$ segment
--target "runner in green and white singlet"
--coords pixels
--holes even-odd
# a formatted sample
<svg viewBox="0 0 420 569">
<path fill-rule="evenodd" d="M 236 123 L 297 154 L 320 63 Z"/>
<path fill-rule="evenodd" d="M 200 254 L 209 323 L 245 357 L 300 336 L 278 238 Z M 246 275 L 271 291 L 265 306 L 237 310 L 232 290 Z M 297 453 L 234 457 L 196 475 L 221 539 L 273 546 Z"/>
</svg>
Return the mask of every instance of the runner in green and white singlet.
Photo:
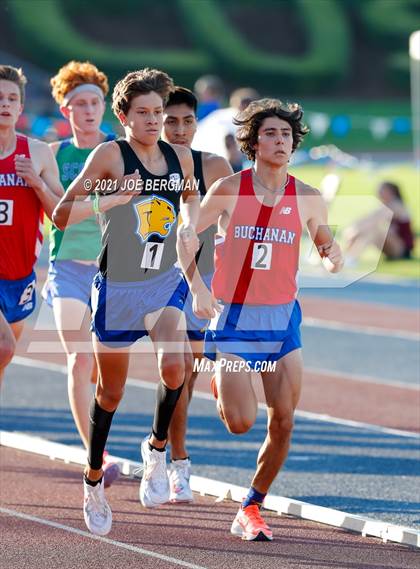
<svg viewBox="0 0 420 569">
<path fill-rule="evenodd" d="M 47 280 L 43 290 L 43 297 L 52 308 L 59 336 L 67 356 L 69 401 L 73 416 L 84 446 L 88 445 L 90 403 L 92 395 L 91 378 L 96 379 L 97 372 L 91 343 L 90 322 L 91 312 L 90 301 L 92 280 L 97 271 L 97 258 L 101 245 L 101 232 L 96 215 L 62 231 L 52 225 L 50 235 L 50 262 Z M 114 139 L 113 135 L 108 136 L 101 131 L 100 127 L 105 109 L 105 97 L 108 91 L 108 81 L 106 76 L 90 63 L 71 61 L 63 67 L 51 81 L 53 97 L 60 106 L 61 114 L 70 121 L 72 132 L 72 139 L 51 143 L 59 168 L 61 183 L 66 191 L 83 168 L 90 153 L 98 144 Z M 105 464 L 105 485 L 109 486 L 119 473 L 117 464 Z"/>
</svg>

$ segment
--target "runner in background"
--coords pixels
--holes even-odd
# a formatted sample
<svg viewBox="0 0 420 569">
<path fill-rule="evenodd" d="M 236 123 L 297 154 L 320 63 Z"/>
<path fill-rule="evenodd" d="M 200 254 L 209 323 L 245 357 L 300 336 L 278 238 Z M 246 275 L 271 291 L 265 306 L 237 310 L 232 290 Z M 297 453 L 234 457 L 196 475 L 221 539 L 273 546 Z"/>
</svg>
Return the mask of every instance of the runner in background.
<svg viewBox="0 0 420 569">
<path fill-rule="evenodd" d="M 192 396 L 194 385 L 198 372 L 194 370 L 191 377 L 187 380 L 176 407 L 169 429 L 169 433 L 171 452 L 171 461 L 169 478 L 170 482 L 170 501 L 175 502 L 189 502 L 193 500 L 193 495 L 189 483 L 191 467 L 190 457 L 186 447 L 186 435 L 188 406 Z M 190 149 L 197 127 L 197 99 L 191 91 L 183 87 L 177 87 L 170 95 L 164 111 L 162 138 L 169 143 L 182 145 Z M 201 198 L 205 196 L 207 190 L 217 179 L 232 175 L 232 169 L 226 159 L 211 153 L 191 150 L 194 164 L 194 175 Z M 209 320 L 196 318 L 192 308 L 192 297 L 189 293 L 184 306 L 187 324 L 187 332 L 190 342 L 195 364 L 203 357 L 203 349 L 204 333 Z M 213 226 L 209 228 L 199 236 L 200 247 L 196 257 L 197 264 L 205 282 L 209 289 L 214 270 L 214 237 L 217 229 Z"/>
<path fill-rule="evenodd" d="M 21 335 L 24 327 L 24 320 L 34 311 L 36 300 L 35 292 L 36 278 L 34 267 L 42 246 L 44 211 L 50 217 L 63 192 L 59 179 L 57 166 L 51 151 L 46 143 L 16 133 L 16 124 L 23 110 L 26 80 L 22 70 L 6 65 L 0 65 L 0 384 L 3 377 L 5 368 L 13 356 L 17 341 Z"/>
<path fill-rule="evenodd" d="M 91 377 L 96 378 L 97 373 L 93 352 L 90 328 L 91 310 L 90 299 L 92 282 L 98 268 L 97 261 L 101 245 L 101 233 L 96 215 L 89 218 L 63 232 L 52 225 L 50 233 L 50 249 L 48 277 L 43 290 L 43 297 L 52 308 L 58 333 L 67 358 L 68 386 L 68 396 L 73 417 L 84 446 L 88 448 L 89 426 L 89 411 L 92 394 Z M 66 140 L 50 143 L 59 168 L 61 182 L 65 191 L 81 171 L 91 151 L 99 144 L 116 137 L 103 133 L 100 129 L 105 109 L 105 97 L 109 89 L 106 75 L 89 62 L 69 61 L 51 80 L 52 94 L 63 116 L 70 122 L 72 137 Z M 107 488 L 119 475 L 119 468 L 117 464 L 107 461 L 105 453 L 104 472 L 104 483 Z"/>
</svg>

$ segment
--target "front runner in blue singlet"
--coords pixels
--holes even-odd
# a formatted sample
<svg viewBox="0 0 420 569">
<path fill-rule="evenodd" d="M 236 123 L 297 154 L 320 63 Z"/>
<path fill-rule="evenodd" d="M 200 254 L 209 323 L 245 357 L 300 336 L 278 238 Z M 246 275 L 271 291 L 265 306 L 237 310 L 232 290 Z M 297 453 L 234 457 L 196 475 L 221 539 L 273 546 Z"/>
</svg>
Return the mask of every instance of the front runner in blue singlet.
<svg viewBox="0 0 420 569">
<path fill-rule="evenodd" d="M 198 371 L 193 370 L 186 387 L 183 391 L 179 400 L 169 428 L 171 452 L 171 463 L 169 476 L 171 493 L 170 502 L 190 502 L 194 498 L 189 484 L 191 464 L 186 444 L 187 413 Z M 184 146 L 190 149 L 197 127 L 196 111 L 197 107 L 197 99 L 191 91 L 182 87 L 177 87 L 170 95 L 164 111 L 164 117 L 162 137 L 167 142 Z M 233 171 L 227 160 L 220 156 L 206 152 L 191 150 L 194 163 L 194 175 L 202 199 L 205 195 L 207 190 L 216 180 L 231 175 Z M 192 306 L 192 295 L 188 294 L 184 307 L 187 325 L 187 332 L 194 358 L 194 366 L 199 363 L 203 355 L 204 333 L 209 321 L 205 319 L 200 319 L 194 314 Z M 209 289 L 214 270 L 214 237 L 217 229 L 213 225 L 200 235 L 200 248 L 196 256 L 196 260 L 200 273 Z"/>
<path fill-rule="evenodd" d="M 92 374 L 96 378 L 96 366 L 94 361 L 90 327 L 91 314 L 90 299 L 93 279 L 98 270 L 97 261 L 101 245 L 101 232 L 96 215 L 70 227 L 64 232 L 52 225 L 50 233 L 50 262 L 47 280 L 43 290 L 43 297 L 53 309 L 57 330 L 67 358 L 68 384 L 68 396 L 73 417 L 84 446 L 88 449 L 89 427 L 89 409 L 92 396 L 91 383 Z M 72 138 L 50 144 L 55 154 L 63 187 L 67 189 L 80 172 L 93 148 L 105 141 L 115 139 L 114 135 L 107 135 L 100 130 L 105 108 L 105 97 L 108 92 L 108 81 L 106 75 L 89 62 L 69 61 L 51 80 L 52 94 L 65 118 L 69 120 L 72 131 Z M 105 488 L 109 486 L 119 475 L 118 465 L 105 460 L 104 467 Z"/>
<path fill-rule="evenodd" d="M 198 239 L 195 232 L 200 199 L 194 188 L 192 156 L 188 149 L 159 140 L 162 128 L 164 104 L 173 87 L 173 81 L 165 72 L 151 69 L 145 69 L 129 74 L 115 85 L 113 96 L 113 110 L 125 129 L 125 139 L 102 144 L 90 154 L 84 169 L 72 184 L 54 212 L 54 222 L 62 229 L 91 215 L 93 210 L 101 213 L 103 233 L 99 267 L 92 291 L 94 346 L 100 373 L 95 399 L 92 403 L 88 461 L 84 479 L 84 516 L 86 524 L 92 533 L 105 536 L 111 529 L 112 515 L 103 491 L 102 455 L 114 414 L 123 395 L 129 362 L 128 347 L 147 334 L 151 337 L 157 357 L 161 380 L 157 390 L 157 401 L 151 436 L 146 437 L 141 444 L 144 472 L 140 487 L 140 502 L 147 507 L 155 507 L 169 500 L 169 482 L 166 467 L 166 446 L 169 424 L 187 376 L 191 373 L 192 359 L 187 341 L 185 319 L 182 310 L 186 293 L 186 283 L 176 266 L 177 215 L 181 213 L 184 225 L 180 235 L 188 251 L 193 254 L 198 250 Z M 99 191 L 92 204 L 86 201 L 86 194 Z"/>
</svg>

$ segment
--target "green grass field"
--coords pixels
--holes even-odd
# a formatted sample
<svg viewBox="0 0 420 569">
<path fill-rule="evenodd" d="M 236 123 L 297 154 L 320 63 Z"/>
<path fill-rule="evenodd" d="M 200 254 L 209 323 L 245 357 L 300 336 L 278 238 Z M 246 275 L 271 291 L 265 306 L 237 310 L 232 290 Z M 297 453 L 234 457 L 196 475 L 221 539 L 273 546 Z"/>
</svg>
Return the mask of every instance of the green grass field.
<svg viewBox="0 0 420 569">
<path fill-rule="evenodd" d="M 374 168 L 368 166 L 355 170 L 340 169 L 336 171 L 342 178 L 342 184 L 331 206 L 329 214 L 329 223 L 338 227 L 338 238 L 340 242 L 340 231 L 347 226 L 376 207 L 378 203 L 375 199 L 376 188 L 381 181 L 386 180 L 393 181 L 400 186 L 407 206 L 412 216 L 413 226 L 417 236 L 413 260 L 389 261 L 382 257 L 376 272 L 383 274 L 388 274 L 396 277 L 415 278 L 420 278 L 420 172 L 410 165 L 394 166 L 383 165 L 379 167 L 376 163 Z M 322 179 L 328 171 L 325 166 L 308 165 L 290 169 L 294 176 L 318 188 Z M 362 255 L 358 269 L 363 270 L 372 264 L 375 254 L 374 248 L 370 248 Z"/>
</svg>

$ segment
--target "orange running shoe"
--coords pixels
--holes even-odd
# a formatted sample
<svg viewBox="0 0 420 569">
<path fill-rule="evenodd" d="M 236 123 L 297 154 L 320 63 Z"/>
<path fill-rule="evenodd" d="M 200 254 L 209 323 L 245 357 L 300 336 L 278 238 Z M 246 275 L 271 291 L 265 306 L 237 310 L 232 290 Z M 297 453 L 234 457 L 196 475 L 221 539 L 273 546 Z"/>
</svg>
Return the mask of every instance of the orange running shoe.
<svg viewBox="0 0 420 569">
<path fill-rule="evenodd" d="M 258 505 L 252 504 L 244 508 L 240 507 L 238 512 L 232 524 L 231 529 L 232 534 L 240 537 L 244 540 L 253 541 L 270 541 L 274 538 L 272 532 L 262 517 Z"/>
</svg>

